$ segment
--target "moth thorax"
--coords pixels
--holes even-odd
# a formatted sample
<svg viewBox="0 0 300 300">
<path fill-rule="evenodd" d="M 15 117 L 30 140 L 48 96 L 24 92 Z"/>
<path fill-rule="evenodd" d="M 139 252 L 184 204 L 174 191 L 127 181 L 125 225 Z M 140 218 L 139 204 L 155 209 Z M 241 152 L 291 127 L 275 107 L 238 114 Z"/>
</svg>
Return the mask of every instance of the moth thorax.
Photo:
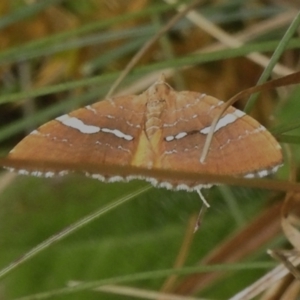
<svg viewBox="0 0 300 300">
<path fill-rule="evenodd" d="M 162 122 L 161 115 L 164 109 L 166 104 L 165 100 L 161 99 L 151 99 L 151 101 L 148 101 L 146 105 L 145 120 L 145 130 L 147 135 L 149 139 L 162 127 Z"/>
</svg>

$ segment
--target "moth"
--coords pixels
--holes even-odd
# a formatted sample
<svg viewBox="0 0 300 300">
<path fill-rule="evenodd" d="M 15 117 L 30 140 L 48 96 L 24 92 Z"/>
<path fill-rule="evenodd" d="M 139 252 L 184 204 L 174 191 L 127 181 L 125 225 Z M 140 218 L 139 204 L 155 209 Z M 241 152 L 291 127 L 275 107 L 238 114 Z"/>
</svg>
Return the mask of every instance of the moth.
<svg viewBox="0 0 300 300">
<path fill-rule="evenodd" d="M 223 101 L 199 92 L 185 91 L 178 92 L 166 83 L 163 76 L 141 94 L 117 97 L 101 101 L 81 108 L 59 117 L 45 124 L 33 131 L 9 152 L 8 159 L 28 160 L 39 162 L 39 167 L 34 166 L 15 170 L 22 174 L 49 177 L 66 175 L 71 171 L 67 169 L 58 170 L 43 166 L 43 162 L 52 162 L 59 165 L 64 163 L 83 166 L 88 165 L 103 165 L 142 168 L 150 170 L 176 171 L 248 177 L 262 177 L 276 171 L 282 164 L 283 159 L 280 145 L 267 129 L 254 119 L 243 112 L 231 106 L 223 114 L 217 124 L 205 163 L 200 161 L 202 149 L 214 118 L 220 111 Z M 124 176 L 117 174 L 105 174 L 85 172 L 87 176 L 110 182 L 139 178 L 150 182 L 155 186 L 175 190 L 198 191 L 202 188 L 211 186 L 209 182 L 205 183 L 195 180 L 169 178 L 165 176 L 157 178 L 153 176 L 141 176 L 134 173 Z"/>
</svg>

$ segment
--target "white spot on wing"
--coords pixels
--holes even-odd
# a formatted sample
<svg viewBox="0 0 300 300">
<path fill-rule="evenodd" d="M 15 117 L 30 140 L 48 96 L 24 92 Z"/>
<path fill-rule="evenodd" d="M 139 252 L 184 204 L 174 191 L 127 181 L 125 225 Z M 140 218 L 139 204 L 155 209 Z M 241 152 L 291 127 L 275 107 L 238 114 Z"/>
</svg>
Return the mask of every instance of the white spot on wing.
<svg viewBox="0 0 300 300">
<path fill-rule="evenodd" d="M 169 136 L 165 137 L 165 140 L 169 142 L 170 141 L 174 140 L 174 139 L 178 140 L 186 136 L 188 134 L 185 132 L 181 132 L 179 133 L 175 136 Z"/>
<path fill-rule="evenodd" d="M 107 133 L 111 133 L 120 138 L 122 138 L 129 141 L 133 140 L 133 137 L 130 135 L 125 134 L 119 130 L 118 129 L 114 129 L 102 128 L 101 131 Z"/>
<path fill-rule="evenodd" d="M 221 106 L 224 102 L 224 101 L 219 100 L 217 104 L 216 105 L 212 105 L 210 108 L 207 112 L 207 114 L 210 114 L 211 111 L 217 107 Z"/>
<path fill-rule="evenodd" d="M 171 184 L 168 182 L 161 182 L 159 185 L 159 187 L 165 188 L 169 190 L 171 190 L 173 188 L 172 184 Z"/>
<path fill-rule="evenodd" d="M 237 116 L 238 117 L 242 117 L 246 114 L 244 112 L 238 109 L 236 109 L 233 114 Z"/>
<path fill-rule="evenodd" d="M 166 181 L 159 181 L 156 179 L 152 177 L 147 177 L 139 175 L 129 175 L 125 177 L 119 176 L 118 175 L 109 177 L 104 177 L 103 175 L 97 174 L 91 174 L 87 172 L 85 174 L 86 176 L 106 182 L 129 181 L 138 179 L 139 180 L 144 180 L 150 183 L 154 186 L 160 188 L 165 188 L 171 190 L 185 190 L 189 192 L 196 191 L 203 188 L 209 188 L 214 184 L 199 184 L 194 186 L 190 186 L 186 184 L 180 184 L 174 185 L 173 183 Z"/>
<path fill-rule="evenodd" d="M 68 174 L 69 172 L 67 170 L 64 170 L 59 172 L 58 173 L 59 176 L 64 176 Z"/>
<path fill-rule="evenodd" d="M 267 176 L 270 172 L 267 170 L 260 170 L 262 171 L 258 171 L 258 177 L 263 177 Z"/>
<path fill-rule="evenodd" d="M 244 174 L 244 178 L 254 178 L 255 176 L 255 174 L 253 173 L 249 173 L 245 175 Z"/>
<path fill-rule="evenodd" d="M 175 140 L 176 138 L 177 140 L 182 138 L 186 136 L 188 134 L 185 132 L 181 132 L 179 133 L 175 136 Z"/>
<path fill-rule="evenodd" d="M 118 148 L 119 149 L 126 152 L 131 153 L 131 151 L 130 150 L 123 147 L 119 145 Z"/>
<path fill-rule="evenodd" d="M 245 115 L 245 113 L 239 110 L 235 110 L 234 113 L 229 113 L 222 117 L 218 122 L 216 127 L 214 131 L 215 132 L 224 127 L 234 122 L 238 119 Z M 211 126 L 208 126 L 200 130 L 200 133 L 204 134 L 208 134 L 211 128 Z"/>
<path fill-rule="evenodd" d="M 38 177 L 42 177 L 43 176 L 43 172 L 39 171 L 32 171 L 30 175 Z"/>
<path fill-rule="evenodd" d="M 86 176 L 88 176 L 94 179 L 97 179 L 101 181 L 105 181 L 105 177 L 103 175 L 97 174 L 92 174 L 86 173 Z"/>
<path fill-rule="evenodd" d="M 165 153 L 164 154 L 168 155 L 172 154 L 177 153 L 177 150 L 175 149 L 172 150 L 163 152 Z"/>
<path fill-rule="evenodd" d="M 164 139 L 169 142 L 170 141 L 174 140 L 174 136 L 168 136 Z"/>
<path fill-rule="evenodd" d="M 15 172 L 15 168 L 3 166 L 7 171 L 11 172 Z"/>
<path fill-rule="evenodd" d="M 30 172 L 24 169 L 20 169 L 19 171 L 18 169 L 18 173 L 22 175 L 29 175 L 30 173 Z"/>
<path fill-rule="evenodd" d="M 121 182 L 127 180 L 123 177 L 119 176 L 115 176 L 108 178 L 108 180 L 107 181 L 112 183 L 115 182 Z"/>
<path fill-rule="evenodd" d="M 142 127 L 138 124 L 134 124 L 130 122 L 127 120 L 126 119 L 126 124 L 130 126 L 131 127 L 140 128 Z"/>
<path fill-rule="evenodd" d="M 55 173 L 51 171 L 49 171 L 45 173 L 44 172 L 44 176 L 47 178 L 54 177 Z"/>
<path fill-rule="evenodd" d="M 66 114 L 56 118 L 56 120 L 67 126 L 78 130 L 83 133 L 90 134 L 99 132 L 102 129 L 99 127 L 91 125 L 87 125 L 82 122 L 82 121 L 75 117 L 70 117 L 70 116 Z"/>
<path fill-rule="evenodd" d="M 222 149 L 231 143 L 237 141 L 241 140 L 245 138 L 250 135 L 258 133 L 262 131 L 264 131 L 267 129 L 263 126 L 261 125 L 255 129 L 251 131 L 247 130 L 244 133 L 244 134 L 238 136 L 237 138 L 233 139 L 228 139 L 225 144 L 221 145 L 218 149 L 219 150 L 220 148 L 220 150 Z"/>
<path fill-rule="evenodd" d="M 38 135 L 40 133 L 36 130 L 34 130 L 29 134 L 32 135 Z"/>
<path fill-rule="evenodd" d="M 88 111 L 89 109 L 91 111 L 95 114 L 97 114 L 96 108 L 95 110 L 92 106 L 88 105 L 85 107 Z"/>
<path fill-rule="evenodd" d="M 280 164 L 268 169 L 265 169 L 259 170 L 249 173 L 246 174 L 242 177 L 246 178 L 249 178 L 264 177 L 273 173 L 277 172 L 277 170 L 284 164 Z"/>
<path fill-rule="evenodd" d="M 279 168 L 283 166 L 283 164 L 280 164 L 276 166 L 271 169 L 271 173 L 273 173 L 277 172 Z"/>
</svg>

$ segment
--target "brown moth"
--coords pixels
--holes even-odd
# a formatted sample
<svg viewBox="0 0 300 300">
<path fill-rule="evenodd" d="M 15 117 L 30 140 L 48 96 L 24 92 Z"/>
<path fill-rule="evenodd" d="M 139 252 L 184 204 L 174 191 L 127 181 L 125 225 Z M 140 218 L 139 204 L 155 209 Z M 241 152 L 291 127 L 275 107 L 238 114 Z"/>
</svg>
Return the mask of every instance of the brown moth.
<svg viewBox="0 0 300 300">
<path fill-rule="evenodd" d="M 283 159 L 280 145 L 265 127 L 243 112 L 230 106 L 222 116 L 217 124 L 205 163 L 199 162 L 204 143 L 211 128 L 212 121 L 218 113 L 223 102 L 213 97 L 200 93 L 188 91 L 177 92 L 170 87 L 162 77 L 140 95 L 123 96 L 101 101 L 61 116 L 43 125 L 23 139 L 9 154 L 10 159 L 28 160 L 85 165 L 116 165 L 150 169 L 202 173 L 221 175 L 230 175 L 248 177 L 262 177 L 276 171 L 281 164 Z M 203 187 L 210 187 L 209 183 L 185 180 L 174 180 L 166 178 L 142 177 L 156 186 L 177 190 L 198 191 Z M 32 167 L 17 170 L 21 174 L 49 177 L 67 174 L 69 170 L 54 171 L 50 169 Z M 141 177 L 134 174 L 124 177 L 115 174 L 111 175 L 86 173 L 86 175 L 108 182 L 123 180 L 129 180 Z"/>
</svg>

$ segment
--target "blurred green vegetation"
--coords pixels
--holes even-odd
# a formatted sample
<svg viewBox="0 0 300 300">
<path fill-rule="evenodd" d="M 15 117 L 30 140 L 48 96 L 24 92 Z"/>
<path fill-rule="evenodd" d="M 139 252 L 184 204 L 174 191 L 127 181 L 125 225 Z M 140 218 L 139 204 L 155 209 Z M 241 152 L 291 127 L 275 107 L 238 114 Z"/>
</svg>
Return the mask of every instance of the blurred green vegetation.
<svg viewBox="0 0 300 300">
<path fill-rule="evenodd" d="M 201 203 L 197 193 L 175 192 L 160 189 L 154 189 L 113 210 L 62 241 L 52 246 L 8 275 L 4 281 L 9 295 L 14 297 L 64 287 L 69 280 L 77 280 L 81 281 L 96 280 L 147 271 L 171 268 L 181 245 L 190 216 L 198 212 Z M 20 176 L 1 194 L 1 221 L 0 234 L 1 248 L 0 255 L 2 267 L 17 258 L 48 237 L 60 231 L 70 224 L 119 197 L 141 186 L 141 182 L 107 184 L 86 178 L 76 177 L 49 180 Z M 230 233 L 237 230 L 237 223 L 216 187 L 210 191 L 211 207 L 205 216 L 203 224 L 195 236 L 186 265 L 191 266 L 216 246 Z M 264 204 L 263 198 L 264 192 L 239 188 L 235 190 L 237 199 L 241 199 L 239 205 L 245 221 L 250 220 Z M 159 289 L 164 280 L 160 278 L 130 284 L 138 287 Z M 216 298 L 235 291 L 227 285 L 217 293 L 213 290 Z M 244 282 L 253 280 L 255 273 L 250 278 L 243 273 Z M 105 295 L 105 299 L 116 299 L 119 297 Z M 98 296 L 91 293 L 91 299 Z M 83 297 L 88 297 L 84 292 Z M 262 257 L 266 259 L 265 253 Z"/>
</svg>

